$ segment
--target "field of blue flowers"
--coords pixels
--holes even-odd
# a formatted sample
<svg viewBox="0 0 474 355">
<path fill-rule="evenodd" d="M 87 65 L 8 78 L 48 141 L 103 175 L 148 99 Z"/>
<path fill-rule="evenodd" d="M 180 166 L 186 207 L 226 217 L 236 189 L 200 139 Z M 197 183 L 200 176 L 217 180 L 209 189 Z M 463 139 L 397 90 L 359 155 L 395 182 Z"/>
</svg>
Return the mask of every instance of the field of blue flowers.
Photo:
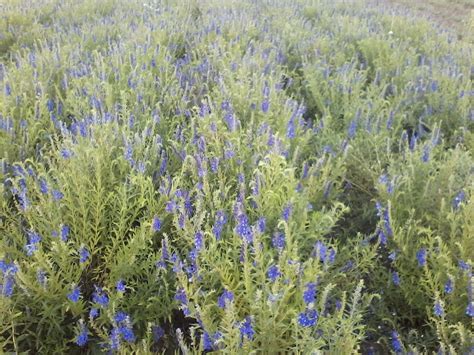
<svg viewBox="0 0 474 355">
<path fill-rule="evenodd" d="M 279 353 L 378 354 L 473 354 L 474 178 L 474 66 L 474 45 L 427 21 L 392 9 L 382 2 L 317 0 L 126 0 L 0 0 L 0 352 L 49 354 L 114 352 L 125 354 L 185 353 L 275 354 Z"/>
</svg>

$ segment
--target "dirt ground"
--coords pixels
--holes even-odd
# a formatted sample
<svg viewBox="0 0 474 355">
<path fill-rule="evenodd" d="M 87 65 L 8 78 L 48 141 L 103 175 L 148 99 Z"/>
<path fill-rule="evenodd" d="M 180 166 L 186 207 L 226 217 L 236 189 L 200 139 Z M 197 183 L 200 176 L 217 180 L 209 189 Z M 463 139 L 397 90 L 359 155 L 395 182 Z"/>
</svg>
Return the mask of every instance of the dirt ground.
<svg viewBox="0 0 474 355">
<path fill-rule="evenodd" d="M 385 0 L 395 6 L 401 6 L 409 8 L 415 13 L 431 19 L 439 23 L 444 27 L 448 29 L 451 29 L 458 33 L 460 38 L 473 42 L 474 40 L 474 0 Z"/>
</svg>

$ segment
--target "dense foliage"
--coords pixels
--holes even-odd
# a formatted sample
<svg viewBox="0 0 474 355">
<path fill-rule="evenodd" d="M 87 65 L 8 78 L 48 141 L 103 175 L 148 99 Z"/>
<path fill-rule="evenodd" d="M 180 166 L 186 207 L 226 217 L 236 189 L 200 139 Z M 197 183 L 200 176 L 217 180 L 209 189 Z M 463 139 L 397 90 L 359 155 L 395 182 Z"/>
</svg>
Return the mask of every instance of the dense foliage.
<svg viewBox="0 0 474 355">
<path fill-rule="evenodd" d="M 0 92 L 0 351 L 47 353 L 106 350 L 138 354 L 174 351 L 197 353 L 218 350 L 229 353 L 325 352 L 334 353 L 472 353 L 474 232 L 473 175 L 473 46 L 421 19 L 399 14 L 377 3 L 318 0 L 222 0 L 189 1 L 47 0 L 35 1 L 2 1 Z"/>
</svg>

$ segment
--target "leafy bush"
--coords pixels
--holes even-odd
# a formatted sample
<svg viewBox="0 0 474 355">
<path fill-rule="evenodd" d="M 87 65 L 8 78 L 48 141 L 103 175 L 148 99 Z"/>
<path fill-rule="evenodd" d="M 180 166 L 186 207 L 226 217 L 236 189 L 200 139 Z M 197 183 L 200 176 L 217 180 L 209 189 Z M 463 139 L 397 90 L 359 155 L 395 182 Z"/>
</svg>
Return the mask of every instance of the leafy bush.
<svg viewBox="0 0 474 355">
<path fill-rule="evenodd" d="M 431 24 L 382 7 L 320 1 L 237 2 L 113 1 L 100 2 L 43 0 L 32 5 L 22 1 L 10 2 L 2 21 L 1 55 L 6 59 L 0 68 L 0 148 L 2 153 L 0 215 L 0 340 L 2 351 L 45 353 L 115 351 L 125 353 L 159 353 L 167 350 L 194 353 L 217 351 L 236 353 L 267 352 L 394 353 L 468 353 L 472 350 L 473 266 L 473 174 L 472 45 L 454 40 L 449 32 L 436 32 Z"/>
</svg>

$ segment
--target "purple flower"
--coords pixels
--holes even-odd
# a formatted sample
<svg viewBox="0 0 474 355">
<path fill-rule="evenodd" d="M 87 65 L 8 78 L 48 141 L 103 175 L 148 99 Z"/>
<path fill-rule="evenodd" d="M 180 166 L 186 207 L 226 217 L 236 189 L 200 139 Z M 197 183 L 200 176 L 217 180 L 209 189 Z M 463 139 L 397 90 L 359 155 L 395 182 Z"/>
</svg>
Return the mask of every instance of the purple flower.
<svg viewBox="0 0 474 355">
<path fill-rule="evenodd" d="M 116 284 L 116 288 L 117 292 L 123 292 L 121 293 L 125 292 L 126 288 L 125 284 L 123 280 L 119 280 Z"/>
<path fill-rule="evenodd" d="M 213 173 L 217 173 L 218 172 L 219 162 L 219 158 L 217 157 L 212 157 L 210 160 L 210 166 L 211 170 Z"/>
<path fill-rule="evenodd" d="M 287 223 L 289 219 L 292 211 L 292 206 L 291 204 L 287 204 L 284 208 L 282 213 L 282 217 Z"/>
<path fill-rule="evenodd" d="M 251 319 L 250 317 L 246 317 L 245 321 L 244 321 L 240 324 L 239 328 L 241 335 L 241 339 L 247 338 L 248 340 L 252 340 L 255 334 L 255 332 L 253 328 Z"/>
<path fill-rule="evenodd" d="M 348 138 L 352 139 L 355 135 L 357 128 L 357 122 L 356 120 L 352 120 L 348 129 Z"/>
<path fill-rule="evenodd" d="M 162 223 L 160 219 L 156 216 L 154 216 L 152 223 L 152 228 L 153 232 L 157 232 L 161 230 Z"/>
<path fill-rule="evenodd" d="M 304 312 L 301 312 L 298 316 L 298 322 L 300 326 L 305 327 L 311 327 L 315 326 L 319 316 L 317 311 L 313 309 L 308 309 Z"/>
<path fill-rule="evenodd" d="M 80 320 L 79 328 L 79 332 L 77 336 L 76 337 L 75 342 L 78 346 L 82 347 L 86 345 L 88 341 L 88 330 L 86 326 L 83 321 L 84 320 Z"/>
<path fill-rule="evenodd" d="M 288 123 L 287 125 L 287 129 L 286 134 L 287 138 L 291 139 L 295 138 L 295 127 L 294 120 L 295 119 L 291 118 Z"/>
<path fill-rule="evenodd" d="M 269 111 L 270 103 L 268 99 L 269 98 L 265 98 L 262 102 L 261 107 L 263 113 L 267 113 Z"/>
<path fill-rule="evenodd" d="M 422 267 L 426 265 L 426 262 L 427 252 L 425 248 L 423 248 L 416 252 L 416 259 L 417 257 L 419 267 Z"/>
<path fill-rule="evenodd" d="M 68 149 L 65 148 L 61 149 L 61 157 L 65 159 L 69 159 L 72 155 L 72 152 Z"/>
<path fill-rule="evenodd" d="M 75 286 L 76 287 L 73 287 L 72 291 L 67 295 L 68 299 L 74 303 L 76 303 L 78 302 L 81 295 L 79 287 Z"/>
<path fill-rule="evenodd" d="M 64 196 L 64 194 L 58 190 L 52 190 L 52 195 L 54 200 L 57 201 L 61 200 Z"/>
<path fill-rule="evenodd" d="M 47 194 L 49 190 L 48 187 L 46 180 L 44 178 L 40 178 L 39 180 L 40 192 L 43 194 Z"/>
<path fill-rule="evenodd" d="M 85 263 L 88 259 L 90 256 L 90 252 L 85 247 L 81 247 L 79 250 L 80 263 Z"/>
<path fill-rule="evenodd" d="M 277 249 L 281 252 L 284 248 L 286 243 L 285 240 L 285 236 L 283 232 L 277 232 L 274 235 L 273 239 L 272 237 L 272 246 Z"/>
<path fill-rule="evenodd" d="M 444 312 L 443 306 L 442 305 L 439 300 L 437 301 L 436 301 L 433 308 L 434 312 L 435 315 L 439 317 L 443 316 Z"/>
<path fill-rule="evenodd" d="M 234 298 L 234 296 L 233 292 L 229 291 L 226 289 L 225 288 L 221 296 L 218 297 L 218 301 L 217 303 L 219 307 L 223 309 L 226 307 L 227 303 L 233 302 Z"/>
<path fill-rule="evenodd" d="M 172 200 L 168 201 L 165 208 L 166 212 L 171 213 L 172 213 L 177 209 L 177 205 L 175 201 L 176 200 Z"/>
<path fill-rule="evenodd" d="M 267 274 L 268 278 L 273 282 L 275 282 L 277 278 L 281 276 L 281 273 L 278 267 L 279 266 L 273 265 L 268 269 Z"/>
<path fill-rule="evenodd" d="M 309 304 L 314 302 L 316 297 L 317 290 L 316 289 L 316 284 L 311 282 L 306 284 L 306 289 L 303 294 L 303 299 L 306 304 Z"/>
</svg>

